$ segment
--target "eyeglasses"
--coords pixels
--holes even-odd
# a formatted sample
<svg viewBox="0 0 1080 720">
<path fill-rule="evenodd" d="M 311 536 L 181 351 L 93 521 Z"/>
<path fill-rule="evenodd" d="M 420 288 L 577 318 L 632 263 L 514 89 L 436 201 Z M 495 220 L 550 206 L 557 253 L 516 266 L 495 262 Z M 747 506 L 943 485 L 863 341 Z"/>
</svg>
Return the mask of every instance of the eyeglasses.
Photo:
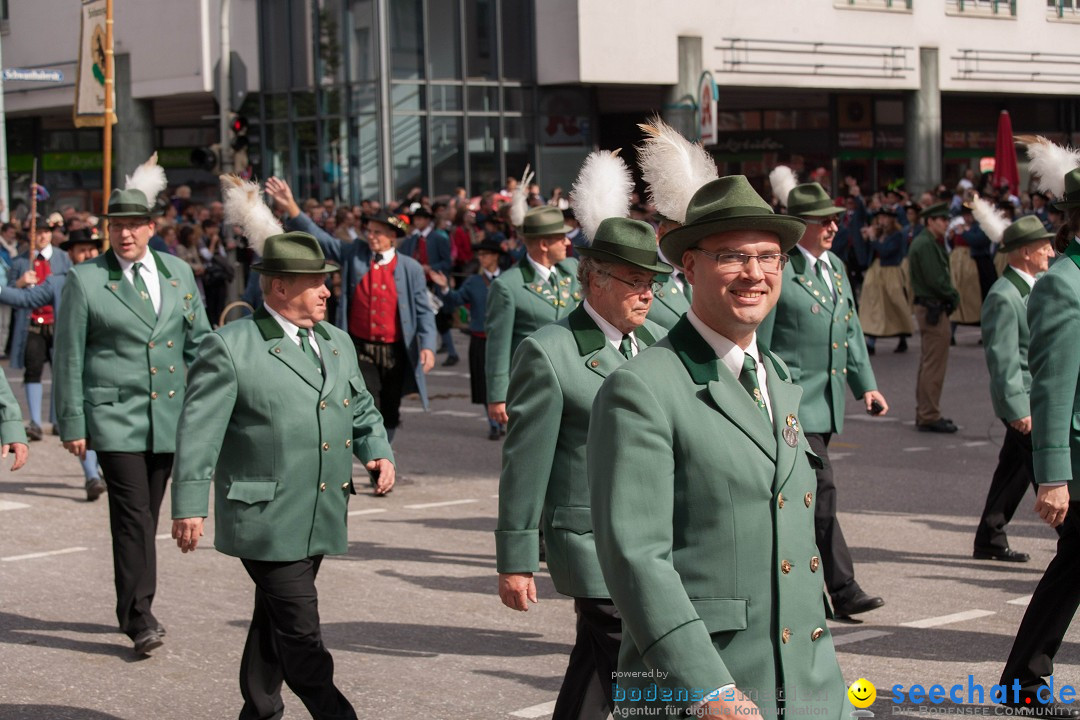
<svg viewBox="0 0 1080 720">
<path fill-rule="evenodd" d="M 700 248 L 692 249 L 714 259 L 719 269 L 729 272 L 741 271 L 748 264 L 751 259 L 755 259 L 764 274 L 775 274 L 781 271 L 788 261 L 788 256 L 781 253 L 752 255 L 735 252 L 727 252 L 713 253 Z"/>
<path fill-rule="evenodd" d="M 827 226 L 831 224 L 838 224 L 836 216 L 829 216 L 824 218 L 815 218 L 805 217 L 801 218 L 807 225 L 820 226 Z"/>
<path fill-rule="evenodd" d="M 636 294 L 643 294 L 647 291 L 651 291 L 655 294 L 663 287 L 663 283 L 656 281 L 629 281 L 619 277 L 609 272 L 603 271 L 597 271 L 601 274 L 614 279 L 632 288 Z"/>
</svg>

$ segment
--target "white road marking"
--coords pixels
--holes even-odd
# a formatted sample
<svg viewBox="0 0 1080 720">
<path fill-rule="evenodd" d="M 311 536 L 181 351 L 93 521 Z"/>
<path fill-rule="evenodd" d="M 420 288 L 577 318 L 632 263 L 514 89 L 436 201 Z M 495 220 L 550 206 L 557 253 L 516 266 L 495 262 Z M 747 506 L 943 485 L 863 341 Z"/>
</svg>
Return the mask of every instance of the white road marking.
<svg viewBox="0 0 1080 720">
<path fill-rule="evenodd" d="M 360 510 L 352 511 L 348 512 L 348 516 L 356 516 L 383 513 L 387 511 L 385 508 L 373 508 L 371 509 Z"/>
<path fill-rule="evenodd" d="M 462 418 L 473 418 L 478 417 L 477 413 L 451 410 L 441 410 L 431 413 L 434 415 L 438 415 Z"/>
<path fill-rule="evenodd" d="M 830 460 L 837 460 L 846 458 L 851 456 L 854 453 L 842 452 L 836 453 L 829 453 Z"/>
<path fill-rule="evenodd" d="M 421 407 L 402 406 L 400 409 L 400 412 L 407 413 L 422 413 L 426 411 Z"/>
<path fill-rule="evenodd" d="M 172 539 L 171 533 L 166 533 L 168 534 L 159 534 L 155 536 L 156 541 L 157 540 L 161 540 Z"/>
<path fill-rule="evenodd" d="M 468 378 L 470 373 L 456 372 L 458 371 L 432 370 L 427 375 L 435 376 L 456 377 L 461 377 Z"/>
<path fill-rule="evenodd" d="M 6 501 L 0 500 L 0 511 L 3 511 L 19 509 L 30 507 L 30 505 L 22 503 L 10 501 Z"/>
<path fill-rule="evenodd" d="M 489 496 L 492 498 L 496 498 L 496 499 L 500 496 L 497 494 L 493 494 Z"/>
<path fill-rule="evenodd" d="M 519 710 L 510 713 L 510 716 L 524 718 L 538 718 L 551 715 L 557 702 L 553 700 L 548 702 L 536 705 Z"/>
<path fill-rule="evenodd" d="M 456 500 L 417 504 L 405 505 L 404 507 L 408 509 L 424 509 L 460 505 L 475 503 L 479 501 L 472 499 L 463 499 L 461 500 Z"/>
<path fill-rule="evenodd" d="M 59 550 L 34 553 L 0 558 L 0 561 L 9 562 L 25 560 L 57 555 L 73 553 L 87 550 L 89 548 L 83 547 L 72 547 Z"/>
<path fill-rule="evenodd" d="M 961 444 L 965 447 L 976 447 L 985 445 L 989 444 L 988 441 L 970 441 Z"/>
<path fill-rule="evenodd" d="M 833 642 L 834 646 L 839 646 L 888 636 L 892 634 L 884 631 L 872 630 L 862 630 L 833 636 Z"/>
<path fill-rule="evenodd" d="M 905 452 L 918 452 L 931 450 L 931 447 L 917 446 L 915 447 L 910 447 L 901 449 Z"/>
<path fill-rule="evenodd" d="M 941 626 L 994 615 L 996 613 L 991 611 L 976 609 L 948 615 L 928 618 L 911 622 L 901 623 L 901 627 L 907 627 L 919 629 L 924 629 Z"/>
<path fill-rule="evenodd" d="M 1007 601 L 1007 604 L 1014 605 L 1023 606 L 1027 606 L 1032 598 L 1032 595 L 1028 595 L 1021 597 L 1017 598 Z"/>
<path fill-rule="evenodd" d="M 853 414 L 851 415 L 845 415 L 845 420 L 854 421 L 861 421 L 878 423 L 901 422 L 898 418 L 892 417 L 881 417 L 864 414 Z"/>
</svg>

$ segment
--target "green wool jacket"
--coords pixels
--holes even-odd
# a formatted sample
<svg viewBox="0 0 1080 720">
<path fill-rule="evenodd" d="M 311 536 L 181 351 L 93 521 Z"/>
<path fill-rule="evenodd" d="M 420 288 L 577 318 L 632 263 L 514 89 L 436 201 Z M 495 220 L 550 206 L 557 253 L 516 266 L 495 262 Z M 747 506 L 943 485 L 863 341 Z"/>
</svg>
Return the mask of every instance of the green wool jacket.
<svg viewBox="0 0 1080 720">
<path fill-rule="evenodd" d="M 666 330 L 670 330 L 687 311 L 690 307 L 690 302 L 685 292 L 679 289 L 671 275 L 657 277 L 658 280 L 663 280 L 663 286 L 655 295 L 648 314 L 648 319 L 661 326 Z"/>
<path fill-rule="evenodd" d="M 626 359 L 613 347 L 582 305 L 567 317 L 542 328 L 522 342 L 514 356 L 508 395 L 509 426 L 503 450 L 496 543 L 497 571 L 504 573 L 526 573 L 539 571 L 538 529 L 542 524 L 548 568 L 558 592 L 573 597 L 608 598 L 608 593 L 597 561 L 592 532 L 586 462 L 586 443 L 592 402 L 604 379 Z M 648 320 L 634 332 L 641 350 L 667 333 L 664 329 Z"/>
<path fill-rule="evenodd" d="M 877 387 L 852 293 L 846 286 L 847 270 L 841 259 L 830 251 L 821 256 L 828 261 L 838 300 L 833 304 L 829 291 L 808 267 L 807 258 L 796 248 L 783 272 L 782 293 L 775 308 L 758 329 L 757 341 L 781 357 L 789 369 L 791 380 L 803 389 L 800 417 L 804 430 L 811 433 L 837 433 L 843 430 L 846 384 L 857 399 Z"/>
<path fill-rule="evenodd" d="M 1074 238 L 1064 256 L 1041 276 L 1028 298 L 1027 319 L 1030 330 L 1030 342 L 1028 356 L 1032 379 L 1030 397 L 1032 424 L 1032 439 L 1035 480 L 1039 483 L 1068 481 L 1071 498 L 1080 498 L 1080 270 L 1075 261 L 1080 252 L 1080 245 Z"/>
<path fill-rule="evenodd" d="M 577 277 L 578 260 L 569 257 L 556 265 L 560 290 L 556 293 L 540 282 L 527 256 L 516 265 L 498 276 L 489 288 L 485 317 L 487 399 L 489 403 L 506 402 L 512 355 L 523 339 L 542 327 L 568 315 L 580 303 L 581 295 Z"/>
<path fill-rule="evenodd" d="M 0 444 L 22 443 L 26 444 L 27 440 L 20 408 L 8 381 L 4 375 L 0 372 Z"/>
<path fill-rule="evenodd" d="M 665 338 L 610 374 L 594 402 L 587 447 L 593 523 L 600 566 L 624 626 L 618 671 L 626 673 L 657 671 L 656 678 L 621 677 L 619 686 L 659 684 L 661 703 L 674 712 L 688 708 L 699 694 L 733 683 L 757 702 L 766 717 L 776 717 L 776 688 L 787 688 L 787 713 L 835 719 L 846 718 L 851 710 L 824 613 L 823 580 L 814 531 L 815 466 L 822 465 L 805 438 L 797 414 L 802 390 L 790 381 L 784 362 L 761 347 L 775 421 L 771 427 L 751 398 L 685 317 Z"/>
<path fill-rule="evenodd" d="M 192 367 L 179 430 L 179 444 L 173 471 L 172 508 L 173 518 L 207 517 L 209 485 L 214 484 L 215 546 L 221 553 L 253 560 L 287 562 L 324 554 L 341 554 L 347 551 L 347 504 L 352 490 L 352 456 L 366 462 L 380 458 L 394 460 L 380 416 L 362 379 L 352 341 L 345 332 L 327 323 L 316 324 L 312 336 L 321 353 L 323 374 L 262 307 L 252 317 L 230 323 L 207 336 Z"/>
<path fill-rule="evenodd" d="M 159 276 L 161 304 L 158 316 L 124 276 L 112 250 L 69 269 L 55 328 L 53 367 L 57 414 L 63 442 L 85 438 L 96 451 L 173 453 L 176 445 L 177 424 L 185 394 L 185 375 L 199 344 L 210 328 L 190 266 L 178 258 L 149 251 Z"/>
<path fill-rule="evenodd" d="M 950 274 L 949 259 L 944 247 L 936 241 L 932 233 L 925 229 L 913 239 L 908 253 L 909 263 L 909 274 L 914 297 L 931 299 L 949 303 L 955 308 L 959 303 L 959 293 L 953 285 Z"/>
<path fill-rule="evenodd" d="M 1028 360 L 1029 342 L 1029 330 L 1027 318 L 1027 301 L 1031 291 L 1027 284 L 1011 267 L 1007 267 L 1002 276 L 995 281 L 983 302 L 981 314 L 981 333 L 990 379 L 990 393 L 995 414 L 1008 423 L 1031 415 L 1030 399 L 1031 379 Z"/>
</svg>

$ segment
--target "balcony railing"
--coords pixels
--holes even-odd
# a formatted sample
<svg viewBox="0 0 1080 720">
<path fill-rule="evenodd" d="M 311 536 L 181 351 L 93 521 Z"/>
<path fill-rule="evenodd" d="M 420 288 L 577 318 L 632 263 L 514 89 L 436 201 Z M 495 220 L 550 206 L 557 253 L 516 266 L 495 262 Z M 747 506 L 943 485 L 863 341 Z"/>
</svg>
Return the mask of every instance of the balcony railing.
<svg viewBox="0 0 1080 720">
<path fill-rule="evenodd" d="M 961 14 L 977 16 L 988 16 L 1006 18 L 1016 17 L 1016 0 L 946 0 L 946 13 L 951 14 Z"/>
<path fill-rule="evenodd" d="M 834 0 L 834 7 L 844 9 L 899 11 L 911 11 L 913 0 Z"/>
<path fill-rule="evenodd" d="M 1080 0 L 1047 0 L 1048 16 L 1051 19 L 1080 20 Z"/>
<path fill-rule="evenodd" d="M 1076 74 L 1072 69 L 1080 60 L 1080 55 L 1054 52 L 1034 52 L 982 49 L 961 49 L 950 58 L 956 62 L 957 71 L 953 79 L 970 81 L 1042 83 L 1058 84 L 1075 82 Z"/>
<path fill-rule="evenodd" d="M 773 40 L 737 38 L 723 38 L 723 43 L 715 48 L 721 52 L 722 64 L 719 73 L 770 74 L 844 78 L 904 79 L 915 70 L 908 56 L 914 49 L 909 46 L 858 44 L 848 43 Z"/>
</svg>

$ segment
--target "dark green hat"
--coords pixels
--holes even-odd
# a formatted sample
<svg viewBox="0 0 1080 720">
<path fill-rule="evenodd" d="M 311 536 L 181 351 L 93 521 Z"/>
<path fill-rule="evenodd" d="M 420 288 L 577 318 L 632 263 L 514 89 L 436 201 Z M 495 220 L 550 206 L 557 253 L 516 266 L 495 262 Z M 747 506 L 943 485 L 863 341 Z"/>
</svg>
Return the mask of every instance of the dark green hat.
<svg viewBox="0 0 1080 720">
<path fill-rule="evenodd" d="M 1040 241 L 1053 239 L 1055 234 L 1046 230 L 1042 222 L 1034 214 L 1022 217 L 1010 224 L 1003 234 L 1001 243 L 997 252 L 1009 252 L 1029 244 Z"/>
<path fill-rule="evenodd" d="M 523 224 L 523 234 L 527 237 L 534 237 L 565 234 L 572 232 L 573 228 L 565 225 L 562 211 L 552 206 L 539 206 L 531 209 L 527 212 Z"/>
<path fill-rule="evenodd" d="M 288 232 L 269 237 L 265 240 L 260 262 L 252 265 L 252 269 L 269 275 L 294 274 L 323 274 L 338 271 L 339 265 L 327 263 L 319 242 L 311 235 L 301 232 Z"/>
<path fill-rule="evenodd" d="M 1065 175 L 1064 180 L 1065 194 L 1061 200 L 1054 203 L 1054 207 L 1060 210 L 1065 210 L 1074 207 L 1080 206 L 1080 167 L 1071 171 Z"/>
<path fill-rule="evenodd" d="M 948 218 L 950 217 L 949 208 L 949 204 L 945 202 L 941 202 L 928 206 L 919 213 L 919 217 L 924 219 L 936 217 Z"/>
<path fill-rule="evenodd" d="M 107 218 L 136 217 L 149 217 L 160 215 L 161 211 L 148 201 L 147 197 L 141 190 L 135 189 L 114 189 L 110 196 L 107 211 L 103 216 Z"/>
<path fill-rule="evenodd" d="M 798 185 L 790 191 L 787 200 L 787 211 L 789 215 L 800 217 L 825 217 L 844 213 L 845 209 L 836 206 L 819 183 L 813 182 Z"/>
<path fill-rule="evenodd" d="M 577 248 L 579 254 L 599 260 L 623 264 L 642 269 L 650 272 L 666 274 L 673 272 L 674 268 L 658 259 L 656 236 L 652 226 L 644 222 L 628 218 L 614 217 L 603 220 L 597 229 L 590 245 Z"/>
<path fill-rule="evenodd" d="M 735 230 L 757 230 L 776 234 L 783 252 L 788 252 L 795 246 L 805 231 L 806 222 L 789 215 L 777 215 L 752 187 L 744 175 L 722 177 L 709 182 L 696 191 L 689 203 L 684 224 L 666 233 L 660 242 L 665 257 L 680 263 L 685 251 L 693 247 L 703 238 L 718 233 Z"/>
</svg>

